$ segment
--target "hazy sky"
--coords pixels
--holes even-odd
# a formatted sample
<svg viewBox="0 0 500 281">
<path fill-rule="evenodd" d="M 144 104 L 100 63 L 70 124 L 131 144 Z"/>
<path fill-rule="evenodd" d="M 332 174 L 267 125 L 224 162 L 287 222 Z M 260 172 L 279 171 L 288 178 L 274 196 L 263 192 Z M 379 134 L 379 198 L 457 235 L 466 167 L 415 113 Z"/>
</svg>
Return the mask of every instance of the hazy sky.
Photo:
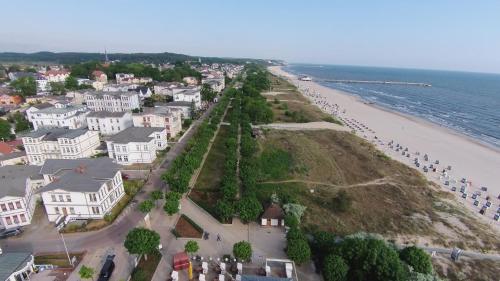
<svg viewBox="0 0 500 281">
<path fill-rule="evenodd" d="M 34 1 L 1 1 L 0 51 L 34 52 L 43 50 L 103 52 L 105 47 L 110 52 L 174 52 L 194 55 L 283 59 L 292 62 L 343 64 L 462 70 L 500 73 L 500 0 L 416 0 L 412 1 L 392 0 L 339 1 L 249 0 L 149 1 L 107 0 L 93 1 L 60 0 Z"/>
</svg>

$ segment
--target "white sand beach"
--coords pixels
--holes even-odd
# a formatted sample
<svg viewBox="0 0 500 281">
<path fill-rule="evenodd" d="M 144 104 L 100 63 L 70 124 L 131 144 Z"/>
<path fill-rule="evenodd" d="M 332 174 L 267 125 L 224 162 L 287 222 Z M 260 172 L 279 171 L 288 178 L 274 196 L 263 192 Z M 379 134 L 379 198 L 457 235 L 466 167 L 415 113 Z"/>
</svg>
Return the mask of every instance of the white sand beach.
<svg viewBox="0 0 500 281">
<path fill-rule="evenodd" d="M 436 173 L 431 169 L 424 174 L 430 179 L 438 183 L 445 189 L 456 194 L 459 201 L 479 215 L 479 211 L 486 202 L 487 197 L 491 201 L 491 205 L 483 216 L 487 222 L 494 224 L 498 227 L 500 223 L 492 220 L 500 205 L 498 197 L 500 193 L 500 150 L 482 144 L 468 137 L 458 134 L 451 130 L 415 117 L 409 116 L 383 109 L 367 103 L 356 97 L 347 93 L 322 86 L 312 81 L 299 81 L 297 77 L 284 71 L 280 66 L 273 66 L 268 69 L 276 75 L 286 78 L 300 89 L 302 93 L 328 113 L 334 112 L 336 116 L 355 129 L 356 134 L 375 144 L 381 150 L 391 157 L 400 161 L 423 172 L 424 165 L 428 168 L 431 164 L 437 168 Z M 482 187 L 487 187 L 487 192 L 483 191 L 477 196 L 478 206 L 474 206 L 474 201 L 471 197 L 474 193 L 480 191 Z M 466 186 L 467 199 L 463 199 L 460 190 L 462 186 Z M 414 162 L 415 157 L 419 159 L 420 167 L 417 168 Z M 451 169 L 443 176 L 442 171 L 450 165 Z M 460 182 L 463 177 L 467 180 L 465 184 Z M 426 153 L 429 158 L 427 162 L 424 158 Z M 456 187 L 456 192 L 451 191 L 451 187 Z M 435 164 L 435 160 L 439 160 L 439 165 Z M 393 141 L 392 148 L 388 144 Z M 445 181 L 449 181 L 449 185 L 445 185 Z M 397 144 L 403 147 L 398 149 Z"/>
</svg>

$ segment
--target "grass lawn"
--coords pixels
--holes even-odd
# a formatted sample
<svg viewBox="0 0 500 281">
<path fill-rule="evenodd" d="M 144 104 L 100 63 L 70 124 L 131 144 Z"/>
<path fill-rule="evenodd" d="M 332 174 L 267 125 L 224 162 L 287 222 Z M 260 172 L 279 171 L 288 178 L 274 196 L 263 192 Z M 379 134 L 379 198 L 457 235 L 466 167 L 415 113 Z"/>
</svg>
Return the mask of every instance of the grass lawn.
<svg viewBox="0 0 500 281">
<path fill-rule="evenodd" d="M 182 214 L 177 222 L 175 226 L 175 231 L 174 235 L 177 237 L 190 238 L 202 238 L 202 237 L 204 230 L 188 217 L 186 215 Z"/>
<path fill-rule="evenodd" d="M 133 270 L 130 281 L 144 281 L 151 280 L 153 276 L 162 257 L 161 253 L 157 251 L 157 252 L 150 254 L 147 255 L 147 261 L 143 255 L 139 262 L 137 267 Z"/>
<path fill-rule="evenodd" d="M 193 189 L 189 195 L 192 200 L 208 211 L 212 213 L 212 210 L 219 196 L 219 187 L 223 177 L 225 160 L 225 142 L 229 132 L 227 126 L 222 125 L 214 141 L 214 142 L 201 170 Z"/>
<path fill-rule="evenodd" d="M 456 246 L 467 249 L 496 250 L 500 249 L 500 244 L 493 231 L 473 217 L 452 199 L 451 195 L 430 184 L 419 172 L 387 157 L 366 141 L 349 133 L 330 130 L 314 131 L 289 131 L 269 130 L 259 141 L 260 150 L 278 149 L 290 153 L 291 163 L 286 176 L 281 175 L 273 177 L 272 173 L 260 173 L 266 175 L 258 186 L 258 197 L 264 203 L 270 200 L 271 194 L 275 192 L 287 201 L 298 202 L 307 208 L 301 224 L 308 230 L 326 230 L 342 235 L 349 234 L 361 231 L 381 234 L 402 243 L 411 242 L 418 238 L 421 243 L 433 245 Z M 341 190 L 346 192 L 350 200 L 350 208 L 346 211 L 337 211 L 334 199 Z M 261 162 L 260 166 L 267 167 Z"/>
<path fill-rule="evenodd" d="M 35 255 L 34 258 L 34 263 L 38 265 L 51 264 L 57 266 L 61 268 L 71 268 L 71 266 L 68 260 L 66 253 L 52 253 L 50 254 L 45 254 Z M 81 261 L 83 259 L 84 253 L 80 252 L 71 252 L 70 254 L 69 252 L 70 258 L 76 257 L 77 261 Z"/>
</svg>

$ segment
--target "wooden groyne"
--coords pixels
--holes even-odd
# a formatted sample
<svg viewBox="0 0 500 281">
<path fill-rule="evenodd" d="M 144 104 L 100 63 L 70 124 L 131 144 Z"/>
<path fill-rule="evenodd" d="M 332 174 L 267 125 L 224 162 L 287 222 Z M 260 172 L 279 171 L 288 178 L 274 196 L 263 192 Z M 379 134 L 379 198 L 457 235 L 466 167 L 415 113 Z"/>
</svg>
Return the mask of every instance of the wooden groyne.
<svg viewBox="0 0 500 281">
<path fill-rule="evenodd" d="M 415 82 L 392 81 L 387 81 L 367 80 L 336 80 L 326 79 L 325 82 L 338 83 L 355 83 L 374 84 L 378 84 L 399 85 L 418 86 L 423 87 L 429 87 L 433 86 L 431 84 Z"/>
</svg>

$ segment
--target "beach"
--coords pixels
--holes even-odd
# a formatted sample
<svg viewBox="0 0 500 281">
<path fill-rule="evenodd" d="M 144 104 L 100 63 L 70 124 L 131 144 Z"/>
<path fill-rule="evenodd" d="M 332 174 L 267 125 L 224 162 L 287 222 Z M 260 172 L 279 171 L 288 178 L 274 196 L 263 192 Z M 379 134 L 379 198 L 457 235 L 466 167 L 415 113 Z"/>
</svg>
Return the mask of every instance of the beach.
<svg viewBox="0 0 500 281">
<path fill-rule="evenodd" d="M 368 103 L 350 94 L 323 86 L 313 81 L 301 81 L 294 75 L 286 72 L 279 66 L 271 66 L 269 71 L 288 80 L 298 87 L 301 92 L 322 109 L 328 113 L 332 113 L 355 130 L 357 135 L 370 141 L 389 156 L 403 163 L 420 170 L 429 179 L 441 185 L 443 189 L 455 193 L 459 202 L 479 215 L 479 211 L 488 200 L 492 203 L 483 217 L 490 223 L 500 224 L 492 220 L 500 205 L 498 197 L 500 193 L 500 149 L 488 146 L 451 130 L 418 118 L 387 110 Z M 466 199 L 462 198 L 461 187 L 465 186 Z M 471 198 L 473 194 L 479 192 L 476 199 Z M 414 162 L 418 158 L 419 168 Z M 424 166 L 428 168 L 428 172 L 424 172 Z M 479 201 L 475 207 L 474 201 Z M 457 190 L 451 191 L 454 186 Z M 487 191 L 480 189 L 486 187 Z"/>
</svg>

